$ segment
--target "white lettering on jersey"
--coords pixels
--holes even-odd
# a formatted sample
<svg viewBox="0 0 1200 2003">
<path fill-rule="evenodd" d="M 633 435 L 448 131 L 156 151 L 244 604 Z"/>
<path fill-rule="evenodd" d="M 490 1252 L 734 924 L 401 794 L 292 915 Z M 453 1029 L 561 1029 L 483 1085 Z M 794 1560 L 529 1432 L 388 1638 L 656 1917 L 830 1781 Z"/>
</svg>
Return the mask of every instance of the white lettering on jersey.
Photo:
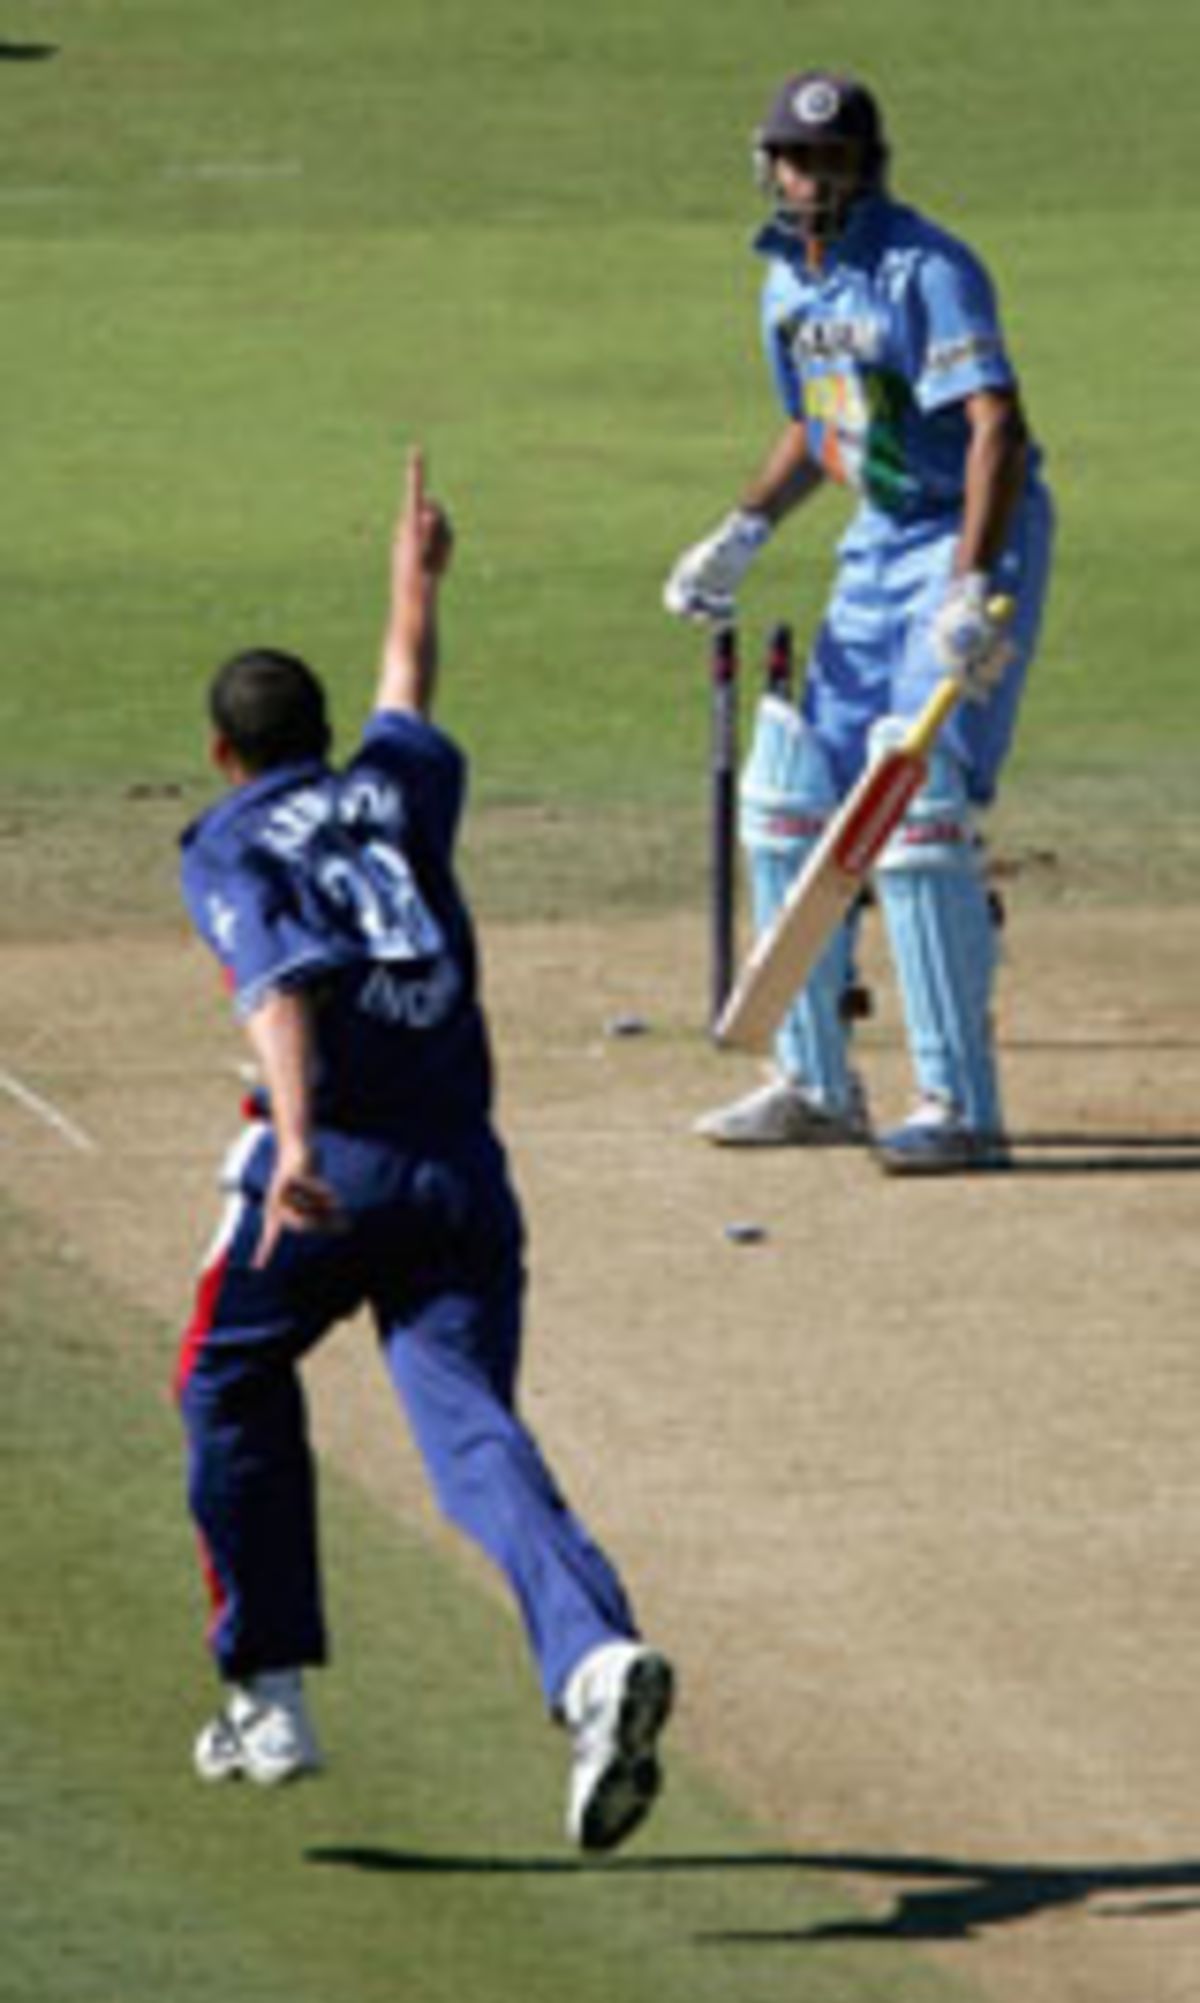
<svg viewBox="0 0 1200 2003">
<path fill-rule="evenodd" d="M 403 821 L 401 790 L 379 775 L 366 773 L 356 776 L 336 794 L 327 787 L 309 787 L 290 795 L 267 816 L 259 837 L 268 850 L 286 860 L 295 859 L 319 831 L 335 818 L 344 826 L 358 830 L 371 829 L 396 837 Z"/>
<path fill-rule="evenodd" d="M 794 340 L 795 353 L 805 362 L 849 360 L 866 363 L 877 361 L 883 349 L 884 331 L 882 323 L 875 316 L 864 315 L 839 319 L 801 319 L 795 329 Z"/>
<path fill-rule="evenodd" d="M 406 979 L 387 967 L 377 966 L 364 984 L 357 1004 L 364 1013 L 392 1027 L 426 1030 L 435 1027 L 448 1017 L 459 997 L 461 982 L 457 969 L 448 958 L 441 958 L 426 976 Z"/>
<path fill-rule="evenodd" d="M 397 834 L 403 822 L 403 807 L 400 789 L 380 774 L 365 772 L 356 775 L 343 786 L 339 798 L 339 815 L 343 825 L 350 827 L 364 826 Z"/>
<path fill-rule="evenodd" d="M 259 838 L 268 850 L 284 859 L 294 859 L 309 842 L 316 831 L 331 819 L 332 806 L 328 793 L 323 789 L 307 788 L 290 795 L 272 811 L 264 823 Z"/>
<path fill-rule="evenodd" d="M 212 935 L 221 956 L 226 959 L 231 955 L 238 926 L 238 913 L 233 904 L 217 892 L 210 892 L 207 898 L 207 912 Z"/>
<path fill-rule="evenodd" d="M 373 959 L 396 962 L 432 957 L 443 950 L 443 932 L 421 894 L 410 865 L 400 851 L 382 842 L 368 842 L 359 850 L 323 856 L 316 867 L 316 878 L 325 894 L 353 920 Z"/>
</svg>

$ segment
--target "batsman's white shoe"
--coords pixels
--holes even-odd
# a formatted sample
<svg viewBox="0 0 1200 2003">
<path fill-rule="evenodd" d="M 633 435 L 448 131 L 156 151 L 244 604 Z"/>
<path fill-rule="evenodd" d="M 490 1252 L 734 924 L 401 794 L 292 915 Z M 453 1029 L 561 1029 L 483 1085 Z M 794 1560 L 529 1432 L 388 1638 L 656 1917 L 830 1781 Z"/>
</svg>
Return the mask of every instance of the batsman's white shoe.
<svg viewBox="0 0 1200 2003">
<path fill-rule="evenodd" d="M 921 1100 L 910 1116 L 899 1126 L 876 1137 L 875 1153 L 881 1167 L 891 1175 L 930 1175 L 1006 1169 L 1012 1164 L 1007 1141 L 1003 1134 L 981 1132 L 966 1125 L 957 1109 L 932 1095 Z"/>
<path fill-rule="evenodd" d="M 594 1649 L 573 1672 L 563 1697 L 562 1714 L 574 1742 L 567 1817 L 568 1837 L 586 1852 L 608 1852 L 624 1841 L 643 1821 L 660 1790 L 662 1777 L 655 1747 L 670 1714 L 674 1690 L 674 1672 L 666 1657 L 636 1642 L 616 1642 Z"/>
<path fill-rule="evenodd" d="M 864 1096 L 857 1080 L 853 1082 L 851 1103 L 844 1112 L 835 1112 L 818 1103 L 793 1081 L 778 1075 L 744 1097 L 701 1116 L 693 1125 L 693 1132 L 716 1145 L 735 1147 L 832 1146 L 860 1143 L 867 1137 L 868 1125 Z"/>
<path fill-rule="evenodd" d="M 246 1778 L 262 1786 L 279 1785 L 321 1768 L 320 1753 L 305 1702 L 300 1671 L 265 1672 L 230 1688 L 225 1708 L 200 1732 L 194 1747 L 194 1768 L 201 1779 L 212 1782 Z"/>
</svg>

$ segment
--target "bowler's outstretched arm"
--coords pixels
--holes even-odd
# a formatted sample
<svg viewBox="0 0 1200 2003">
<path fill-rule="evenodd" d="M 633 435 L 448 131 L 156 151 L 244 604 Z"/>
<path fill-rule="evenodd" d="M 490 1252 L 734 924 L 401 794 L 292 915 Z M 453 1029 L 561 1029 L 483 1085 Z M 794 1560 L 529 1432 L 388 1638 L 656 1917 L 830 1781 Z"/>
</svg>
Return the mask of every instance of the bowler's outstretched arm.
<svg viewBox="0 0 1200 2003">
<path fill-rule="evenodd" d="M 450 563 L 454 533 L 444 508 L 426 494 L 424 457 L 420 448 L 413 448 L 407 462 L 403 502 L 393 537 L 391 556 L 391 596 L 375 708 L 428 716 L 432 710 L 438 663 L 438 597 L 442 579 Z"/>
</svg>

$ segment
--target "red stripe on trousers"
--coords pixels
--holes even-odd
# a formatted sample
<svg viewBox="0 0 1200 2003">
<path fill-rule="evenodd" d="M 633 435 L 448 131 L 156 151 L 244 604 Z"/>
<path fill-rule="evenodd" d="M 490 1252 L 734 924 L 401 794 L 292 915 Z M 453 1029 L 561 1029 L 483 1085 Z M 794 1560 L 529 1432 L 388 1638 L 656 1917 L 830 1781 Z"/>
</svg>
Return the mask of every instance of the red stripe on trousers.
<svg viewBox="0 0 1200 2003">
<path fill-rule="evenodd" d="M 190 1378 L 200 1351 L 214 1324 L 217 1302 L 229 1265 L 229 1253 L 226 1249 L 202 1275 L 197 1288 L 192 1316 L 183 1334 L 174 1379 L 174 1392 L 177 1399 L 181 1398 Z"/>
</svg>

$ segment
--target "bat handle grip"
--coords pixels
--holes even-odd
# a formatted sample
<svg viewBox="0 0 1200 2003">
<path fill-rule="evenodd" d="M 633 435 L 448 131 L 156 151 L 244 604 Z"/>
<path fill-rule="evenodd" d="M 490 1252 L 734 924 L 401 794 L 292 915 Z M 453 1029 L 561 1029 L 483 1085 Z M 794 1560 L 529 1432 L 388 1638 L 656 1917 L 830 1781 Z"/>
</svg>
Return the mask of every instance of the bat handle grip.
<svg viewBox="0 0 1200 2003">
<path fill-rule="evenodd" d="M 940 730 L 957 705 L 964 691 L 962 681 L 955 675 L 946 675 L 937 685 L 932 694 L 904 736 L 900 747 L 905 757 L 924 760 Z"/>
<path fill-rule="evenodd" d="M 964 693 L 964 684 L 958 676 L 948 674 L 937 685 L 925 706 L 914 721 L 903 742 L 903 749 L 907 755 L 923 759 L 928 753 L 936 737 Z M 1017 601 L 1009 594 L 997 594 L 988 601 L 988 613 L 998 625 L 1007 625 L 1015 615 Z"/>
</svg>

